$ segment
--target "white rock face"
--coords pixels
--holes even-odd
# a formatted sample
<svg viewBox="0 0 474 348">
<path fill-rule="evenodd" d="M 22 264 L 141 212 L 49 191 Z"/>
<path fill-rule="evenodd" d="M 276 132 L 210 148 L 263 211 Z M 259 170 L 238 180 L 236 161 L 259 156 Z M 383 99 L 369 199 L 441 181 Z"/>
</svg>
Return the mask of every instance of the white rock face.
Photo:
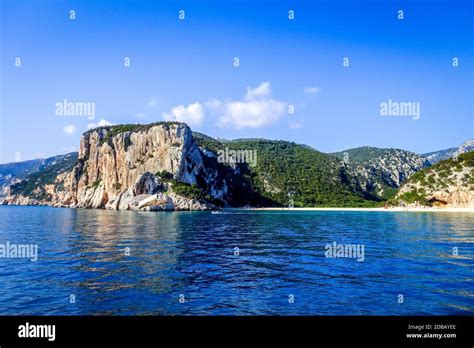
<svg viewBox="0 0 474 348">
<path fill-rule="evenodd" d="M 102 208 L 116 210 L 196 210 L 213 209 L 214 205 L 203 199 L 199 200 L 176 194 L 173 190 L 173 186 L 182 183 L 199 186 L 203 197 L 207 195 L 215 199 L 221 199 L 225 204 L 228 188 L 224 179 L 218 179 L 217 169 L 204 167 L 201 152 L 193 139 L 191 130 L 185 123 L 169 122 L 143 126 L 139 125 L 108 127 L 102 127 L 86 132 L 81 138 L 78 158 L 72 170 L 64 171 L 57 175 L 53 184 L 38 186 L 35 190 L 39 193 L 44 191 L 44 199 L 36 199 L 19 195 L 6 197 L 1 204 L 38 205 L 48 205 L 66 207 L 93 208 Z M 182 192 L 190 192 L 181 187 Z M 194 196 L 196 190 L 190 188 Z"/>
<path fill-rule="evenodd" d="M 99 128 L 86 133 L 81 137 L 79 156 L 78 161 L 73 170 L 65 180 L 67 194 L 56 197 L 63 205 L 67 202 L 77 207 L 128 210 L 144 209 L 149 210 L 201 210 L 208 207 L 194 200 L 176 195 L 171 192 L 165 196 L 157 196 L 158 191 L 164 189 L 164 185 L 156 174 L 165 171 L 172 174 L 174 179 L 180 182 L 196 185 L 198 176 L 207 174 L 204 168 L 199 148 L 195 145 L 190 128 L 186 124 L 172 123 L 139 127 L 133 130 L 116 134 L 113 128 Z"/>
<path fill-rule="evenodd" d="M 428 166 L 429 164 L 427 160 L 421 156 L 407 151 L 396 149 L 387 149 L 387 151 L 382 155 L 372 159 L 363 164 L 355 165 L 355 171 L 359 177 L 360 182 L 363 189 L 381 196 L 383 195 L 384 191 L 383 187 L 399 188 L 410 176 Z"/>
<path fill-rule="evenodd" d="M 133 191 L 134 190 L 128 189 L 123 192 L 119 192 L 119 197 L 117 197 L 118 202 L 117 209 L 122 210 L 127 210 L 131 209 L 131 204 L 133 200 L 134 196 Z"/>
</svg>

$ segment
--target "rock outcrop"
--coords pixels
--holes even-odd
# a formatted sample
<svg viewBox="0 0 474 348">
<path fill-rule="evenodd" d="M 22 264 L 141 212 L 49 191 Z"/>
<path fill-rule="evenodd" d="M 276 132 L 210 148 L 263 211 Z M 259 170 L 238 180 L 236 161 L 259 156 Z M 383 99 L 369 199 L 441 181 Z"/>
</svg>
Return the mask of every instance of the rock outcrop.
<svg viewBox="0 0 474 348">
<path fill-rule="evenodd" d="M 417 173 L 410 178 L 406 184 L 402 186 L 392 204 L 404 206 L 431 206 L 461 208 L 474 208 L 474 150 L 450 159 L 442 161 L 431 167 Z"/>
<path fill-rule="evenodd" d="M 210 198 L 225 199 L 221 186 L 225 186 L 225 182 L 212 180 L 214 173 L 209 169 L 204 167 L 200 151 L 194 142 L 190 128 L 183 123 L 167 122 L 144 126 L 134 125 L 102 127 L 88 131 L 81 137 L 79 155 L 72 170 L 58 175 L 53 184 L 43 188 L 49 198 L 40 200 L 15 194 L 6 200 L 6 204 L 42 204 L 86 208 L 102 208 L 124 210 L 201 210 L 213 208 L 213 204 L 208 201 L 194 197 L 188 197 L 175 193 L 173 188 L 177 185 L 186 185 L 199 188 L 209 193 Z M 165 180 L 160 177 L 164 173 L 170 176 Z"/>
<path fill-rule="evenodd" d="M 343 160 L 355 176 L 357 176 L 360 184 L 364 189 L 380 197 L 389 198 L 411 175 L 429 166 L 429 162 L 421 156 L 411 152 L 399 149 L 385 149 L 366 146 L 358 148 L 350 149 L 345 151 L 334 153 L 334 155 Z"/>
<path fill-rule="evenodd" d="M 386 202 L 393 205 L 407 205 L 411 204 L 462 207 L 472 207 L 474 188 L 472 152 L 465 153 L 431 167 L 426 159 L 409 151 L 368 147 L 357 148 L 334 154 L 325 154 L 306 146 L 289 142 L 260 139 L 217 140 L 192 131 L 186 124 L 175 122 L 161 122 L 148 125 L 124 125 L 100 127 L 84 133 L 81 138 L 79 152 L 57 157 L 34 170 L 22 163 L 4 165 L 2 173 L 10 175 L 16 172 L 17 180 L 3 190 L 4 196 L 0 198 L 0 204 L 47 205 L 66 207 L 156 211 L 167 210 L 203 210 L 226 206 L 235 207 L 251 206 L 260 207 L 295 205 L 300 207 L 311 206 L 377 206 Z M 255 153 L 254 162 L 222 160 L 219 155 L 224 150 L 235 149 Z"/>
</svg>

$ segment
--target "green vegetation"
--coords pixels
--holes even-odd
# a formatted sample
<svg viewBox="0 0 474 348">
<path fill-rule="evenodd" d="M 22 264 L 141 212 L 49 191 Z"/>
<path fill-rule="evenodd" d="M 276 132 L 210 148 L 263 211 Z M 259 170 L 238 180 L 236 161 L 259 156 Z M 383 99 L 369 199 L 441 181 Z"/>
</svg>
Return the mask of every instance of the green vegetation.
<svg viewBox="0 0 474 348">
<path fill-rule="evenodd" d="M 185 197 L 201 200 L 205 199 L 205 195 L 203 191 L 195 185 L 191 185 L 187 183 L 179 182 L 173 179 L 174 180 L 171 180 L 172 185 L 172 189 L 174 193 L 181 195 Z"/>
<path fill-rule="evenodd" d="M 101 181 L 101 179 L 98 179 L 94 181 L 91 185 L 92 188 L 96 188 L 100 185 Z"/>
<path fill-rule="evenodd" d="M 77 159 L 78 155 L 77 153 L 71 153 L 57 160 L 55 164 L 49 165 L 40 171 L 32 173 L 26 176 L 26 178 L 19 182 L 10 186 L 11 194 L 14 195 L 22 195 L 41 200 L 50 198 L 43 186 L 50 184 L 54 184 L 57 176 L 58 175 L 66 171 L 71 171 Z M 65 188 L 61 182 L 57 187 L 57 189 Z"/>
<path fill-rule="evenodd" d="M 408 175 L 417 175 L 412 173 L 420 169 L 424 166 L 428 166 L 430 163 L 420 156 L 405 150 L 390 148 L 378 148 L 366 146 L 333 153 L 333 155 L 347 162 L 347 166 L 351 168 L 361 182 L 368 182 L 368 191 L 384 200 L 389 200 L 395 197 L 400 183 L 403 183 Z M 404 168 L 405 163 L 410 167 L 415 164 L 417 168 L 410 168 L 407 172 Z M 399 173 L 393 171 L 393 168 L 399 168 Z M 398 180 L 392 176 L 393 174 L 398 175 Z"/>
<path fill-rule="evenodd" d="M 84 133 L 84 135 L 88 134 L 92 132 L 101 130 L 105 131 L 105 135 L 100 140 L 99 144 L 101 145 L 107 142 L 108 143 L 114 137 L 119 134 L 129 132 L 138 132 L 145 131 L 149 129 L 154 126 L 165 125 L 163 126 L 179 125 L 183 125 L 183 123 L 177 122 L 172 122 L 165 121 L 161 122 L 157 122 L 149 124 L 144 125 L 140 124 L 124 124 L 112 126 L 104 126 L 95 128 L 88 131 Z M 132 144 L 129 137 L 124 137 L 124 145 L 125 151 Z"/>
<path fill-rule="evenodd" d="M 425 192 L 423 191 L 418 192 L 416 189 L 413 190 L 409 192 L 406 192 L 399 197 L 399 199 L 407 203 L 411 204 L 416 202 L 419 204 L 428 206 L 432 204 L 427 200 L 425 196 Z"/>
<path fill-rule="evenodd" d="M 369 161 L 394 152 L 397 151 L 402 151 L 397 149 L 388 149 L 372 147 L 368 146 L 363 146 L 365 147 L 361 147 L 350 149 L 344 151 L 332 153 L 335 156 L 343 160 L 345 155 L 347 152 L 349 163 L 352 162 L 358 164 L 365 164 Z"/>
<path fill-rule="evenodd" d="M 173 174 L 168 172 L 169 171 L 163 170 L 162 171 L 155 173 L 155 176 L 159 177 L 163 180 L 165 181 L 169 181 L 169 180 L 173 179 Z"/>
<path fill-rule="evenodd" d="M 418 172 L 413 174 L 410 179 L 412 181 L 421 182 L 425 182 L 426 180 L 426 174 L 431 172 L 431 169 L 426 169 L 428 170 L 422 170 Z"/>
<path fill-rule="evenodd" d="M 449 160 L 441 161 L 432 167 L 420 171 L 412 175 L 407 182 L 423 187 L 418 190 L 414 188 L 394 199 L 398 188 L 388 185 L 383 179 L 385 174 L 376 169 L 373 173 L 377 179 L 375 187 L 365 189 L 365 183 L 355 169 L 357 164 L 363 165 L 368 161 L 398 150 L 366 147 L 348 150 L 349 158 L 349 165 L 342 161 L 345 152 L 328 155 L 306 146 L 286 141 L 273 141 L 262 139 L 217 140 L 196 132 L 192 134 L 199 147 L 215 154 L 215 156 L 203 156 L 204 168 L 215 169 L 214 188 L 223 190 L 225 181 L 228 202 L 232 206 L 288 206 L 291 200 L 296 207 L 373 207 L 396 202 L 430 204 L 426 198 L 427 188 L 438 187 L 444 190 L 448 187 L 450 176 L 468 166 L 474 167 L 474 151 L 460 155 L 457 161 Z M 76 156 L 68 156 L 54 164 L 27 176 L 20 182 L 11 186 L 11 193 L 27 196 L 38 199 L 49 199 L 43 185 L 55 183 L 56 176 L 65 171 L 71 171 L 77 158 Z M 206 200 L 218 205 L 224 203 L 209 196 L 211 189 L 203 172 L 196 177 L 197 185 L 192 185 L 176 181 L 171 173 L 164 170 L 154 174 L 163 181 L 167 182 L 176 194 L 202 201 Z M 183 125 L 177 122 L 160 122 L 147 125 L 134 124 L 100 127 L 103 131 L 102 144 L 118 134 L 147 130 L 154 125 Z M 218 152 L 226 149 L 235 150 L 248 150 L 257 153 L 255 167 L 249 163 L 221 163 L 218 159 Z M 472 170 L 470 175 L 464 175 L 462 182 L 474 186 L 474 180 Z M 124 147 L 132 145 L 128 134 L 124 139 Z M 98 179 L 91 183 L 91 187 L 98 187 L 102 182 Z M 57 183 L 57 189 L 64 189 L 63 183 Z M 381 189 L 383 193 L 380 198 L 375 191 Z M 114 189 L 121 190 L 121 186 L 117 184 Z M 188 166 L 187 170 L 192 171 L 192 167 Z M 83 165 L 88 165 L 81 159 Z"/>
<path fill-rule="evenodd" d="M 441 190 L 447 191 L 450 185 L 454 185 L 458 184 L 453 179 L 453 175 L 460 172 L 465 168 L 474 167 L 474 150 L 466 153 L 459 155 L 457 159 L 452 158 L 440 161 L 428 168 L 422 170 L 411 176 L 405 184 L 409 188 L 413 186 L 411 190 L 402 194 L 396 199 L 389 201 L 390 204 L 399 204 L 401 201 L 409 204 L 416 202 L 420 204 L 429 206 L 434 203 L 427 200 L 426 191 Z M 472 168 L 470 172 L 465 174 L 461 179 L 462 185 L 471 185 L 469 189 L 474 189 L 474 171 Z M 421 186 L 421 189 L 416 190 L 415 186 Z"/>
<path fill-rule="evenodd" d="M 206 193 L 200 188 L 196 185 L 191 185 L 187 183 L 179 182 L 171 178 L 172 190 L 174 193 L 188 198 L 195 199 L 202 202 L 205 201 L 209 202 L 217 206 L 223 206 L 223 202 L 214 198 Z"/>
<path fill-rule="evenodd" d="M 228 164 L 218 163 L 216 158 L 205 158 L 205 165 L 215 167 L 228 184 L 232 193 L 231 203 L 237 206 L 248 205 L 259 206 L 286 206 L 293 199 L 295 207 L 330 206 L 378 206 L 382 200 L 374 196 L 366 193 L 358 186 L 354 177 L 346 171 L 341 161 L 334 157 L 317 151 L 308 147 L 285 141 L 271 141 L 262 139 L 230 141 L 221 142 L 212 138 L 198 134 L 193 135 L 199 146 L 215 153 L 226 148 L 237 150 L 257 150 L 257 165 L 253 167 L 246 163 L 236 164 L 239 174 L 235 174 L 234 169 Z"/>
<path fill-rule="evenodd" d="M 116 135 L 125 132 L 136 132 L 145 131 L 151 128 L 151 127 L 163 125 L 167 126 L 176 125 L 184 125 L 184 123 L 171 121 L 163 121 L 147 124 L 125 124 L 109 126 L 103 126 L 91 129 L 83 134 L 88 134 L 95 131 L 100 130 L 105 130 L 109 133 Z"/>
</svg>

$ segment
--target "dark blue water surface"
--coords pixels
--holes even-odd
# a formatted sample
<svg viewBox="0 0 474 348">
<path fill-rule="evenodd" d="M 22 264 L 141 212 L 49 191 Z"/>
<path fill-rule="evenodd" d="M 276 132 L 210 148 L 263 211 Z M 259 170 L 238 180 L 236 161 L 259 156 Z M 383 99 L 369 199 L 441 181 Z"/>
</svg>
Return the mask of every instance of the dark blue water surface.
<svg viewBox="0 0 474 348">
<path fill-rule="evenodd" d="M 0 242 L 39 244 L 39 255 L 37 263 L 26 259 L 0 258 L 0 315 L 313 315 L 409 315 L 474 314 L 474 214 L 463 213 L 363 212 L 274 212 L 232 211 L 221 214 L 206 212 L 139 212 L 0 206 Z M 348 258 L 325 258 L 325 244 L 334 243 L 364 245 L 365 258 L 363 262 Z M 76 303 L 70 303 L 70 295 L 75 295 Z M 453 247 L 458 247 L 458 256 L 453 255 Z M 180 295 L 184 295 L 185 303 L 179 303 Z M 403 294 L 403 303 L 399 303 L 399 294 Z M 126 248 L 130 248 L 130 256 L 125 255 Z M 290 295 L 294 295 L 294 303 L 289 302 Z M 237 246 L 241 255 L 234 255 Z"/>
</svg>

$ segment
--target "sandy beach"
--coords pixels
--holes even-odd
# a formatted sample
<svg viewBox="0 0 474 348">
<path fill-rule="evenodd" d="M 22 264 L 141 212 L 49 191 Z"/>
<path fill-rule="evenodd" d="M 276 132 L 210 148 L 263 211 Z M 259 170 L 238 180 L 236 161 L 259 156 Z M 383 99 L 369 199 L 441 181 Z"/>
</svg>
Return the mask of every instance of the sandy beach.
<svg viewBox="0 0 474 348">
<path fill-rule="evenodd" d="M 333 207 L 319 208 L 315 207 L 303 208 L 290 208 L 272 207 L 267 208 L 251 208 L 247 210 L 281 211 L 347 211 L 382 212 L 380 211 L 389 212 L 455 212 L 470 213 L 474 213 L 474 208 L 462 208 L 448 207 L 444 208 L 428 207 L 395 207 L 385 208 L 381 207 L 377 208 L 355 208 Z"/>
</svg>

